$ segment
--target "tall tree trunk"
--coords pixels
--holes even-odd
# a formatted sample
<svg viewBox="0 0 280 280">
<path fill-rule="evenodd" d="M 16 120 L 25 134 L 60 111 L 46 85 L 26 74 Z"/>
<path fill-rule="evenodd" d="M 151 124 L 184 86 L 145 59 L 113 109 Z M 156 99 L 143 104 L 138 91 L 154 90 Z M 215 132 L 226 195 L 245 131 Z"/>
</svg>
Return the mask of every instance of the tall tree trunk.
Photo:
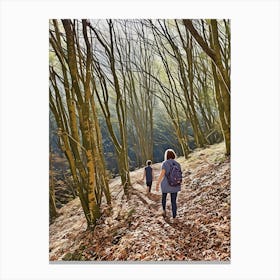
<svg viewBox="0 0 280 280">
<path fill-rule="evenodd" d="M 219 112 L 220 121 L 225 142 L 226 148 L 226 154 L 229 155 L 231 151 L 230 140 L 230 103 L 229 96 L 230 98 L 229 92 L 230 88 L 229 79 L 224 69 L 222 74 L 220 70 L 218 73 L 217 69 L 220 69 L 222 66 L 219 41 L 218 40 L 218 33 L 217 24 L 216 20 L 211 20 L 210 37 L 210 41 L 211 47 L 215 50 L 216 54 L 216 64 L 212 63 L 212 69 L 214 78 L 215 86 L 216 99 Z M 223 74 L 226 78 L 227 84 L 224 82 Z"/>
<path fill-rule="evenodd" d="M 229 155 L 230 153 L 230 78 L 227 70 L 223 65 L 221 55 L 221 48 L 219 42 L 219 33 L 217 25 L 217 20 L 210 20 L 209 37 L 210 35 L 210 47 L 208 44 L 198 32 L 194 27 L 191 20 L 184 19 L 183 22 L 187 30 L 192 34 L 196 41 L 210 58 L 212 61 L 211 65 L 213 73 L 215 86 L 215 95 L 219 113 L 220 122 L 221 126 L 226 147 L 226 154 Z"/>
<path fill-rule="evenodd" d="M 62 77 L 57 74 L 54 69 L 50 68 L 50 107 L 55 117 L 59 130 L 59 134 L 65 154 L 69 162 L 70 168 L 86 218 L 89 229 L 94 229 L 97 220 L 101 215 L 100 211 L 101 199 L 104 192 L 108 204 L 111 203 L 110 193 L 106 176 L 103 156 L 100 130 L 96 115 L 91 84 L 91 73 L 92 61 L 91 46 L 87 32 L 87 23 L 84 19 L 82 22 L 82 36 L 77 36 L 76 32 L 79 32 L 79 28 L 75 29 L 75 25 L 69 20 L 62 20 L 62 24 L 64 28 L 66 37 L 65 44 L 66 50 L 62 47 L 61 34 L 59 30 L 57 22 L 53 20 L 54 31 L 54 35 L 51 31 L 50 42 L 61 65 Z M 82 49 L 80 43 L 81 39 L 85 44 Z"/>
<path fill-rule="evenodd" d="M 220 123 L 222 130 L 222 132 L 224 139 L 226 147 L 226 154 L 229 155 L 230 153 L 230 131 L 229 127 L 226 122 L 224 115 L 224 107 L 220 90 L 220 86 L 216 69 L 215 65 L 212 62 L 212 69 L 214 78 L 215 90 L 215 96 L 219 113 L 219 117 Z"/>
<path fill-rule="evenodd" d="M 54 182 L 53 173 L 52 156 L 52 150 L 50 149 L 49 157 L 49 161 L 50 179 L 49 197 L 50 213 L 50 218 L 56 217 L 58 215 L 56 207 L 55 198 Z"/>
<path fill-rule="evenodd" d="M 109 34 L 109 43 L 106 42 L 100 35 L 95 28 L 91 27 L 90 22 L 88 25 L 95 35 L 97 39 L 101 45 L 103 47 L 109 61 L 109 67 L 112 77 L 112 83 L 115 94 L 116 101 L 115 102 L 115 111 L 117 116 L 118 124 L 118 128 L 120 139 L 118 140 L 113 128 L 111 120 L 111 114 L 109 106 L 109 97 L 105 75 L 102 71 L 99 63 L 97 59 L 94 60 L 95 66 L 94 68 L 98 71 L 99 79 L 102 86 L 102 92 L 103 100 L 101 99 L 101 95 L 98 91 L 96 87 L 95 88 L 97 95 L 98 101 L 104 115 L 108 130 L 109 133 L 115 148 L 118 159 L 117 160 L 122 183 L 124 191 L 127 196 L 131 183 L 130 178 L 128 158 L 127 139 L 127 135 L 126 126 L 127 118 L 123 96 L 116 68 L 115 49 L 114 31 L 113 24 L 112 20 L 108 20 Z"/>
</svg>

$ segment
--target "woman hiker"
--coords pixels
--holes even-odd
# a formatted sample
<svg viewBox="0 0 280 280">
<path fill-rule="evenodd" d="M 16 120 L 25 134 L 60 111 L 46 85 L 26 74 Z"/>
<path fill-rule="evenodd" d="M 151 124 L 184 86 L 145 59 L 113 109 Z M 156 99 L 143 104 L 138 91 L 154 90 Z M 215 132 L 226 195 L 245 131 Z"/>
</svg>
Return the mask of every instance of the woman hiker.
<svg viewBox="0 0 280 280">
<path fill-rule="evenodd" d="M 177 204 L 176 202 L 177 198 L 177 194 L 181 189 L 181 183 L 182 179 L 181 172 L 181 167 L 179 163 L 175 160 L 176 156 L 176 155 L 174 151 L 175 150 L 169 149 L 165 151 L 164 157 L 164 161 L 162 165 L 162 169 L 157 182 L 156 187 L 156 191 L 160 190 L 159 189 L 159 185 L 161 182 L 162 200 L 163 216 L 166 217 L 166 202 L 167 194 L 170 193 L 171 200 L 172 212 L 173 222 L 176 222 L 177 208 Z M 172 174 L 176 176 L 176 172 L 179 177 L 181 176 L 180 180 L 176 184 L 176 180 L 171 181 L 171 184 L 170 181 L 171 169 L 175 168 L 174 167 L 176 168 L 175 174 L 172 170 Z"/>
</svg>

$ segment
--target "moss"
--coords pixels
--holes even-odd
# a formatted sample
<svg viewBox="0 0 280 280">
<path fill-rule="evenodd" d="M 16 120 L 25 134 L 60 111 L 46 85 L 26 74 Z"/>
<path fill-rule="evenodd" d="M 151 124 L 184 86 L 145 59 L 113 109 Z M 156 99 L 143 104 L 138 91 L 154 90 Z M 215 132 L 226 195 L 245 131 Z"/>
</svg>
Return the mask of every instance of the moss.
<svg viewBox="0 0 280 280">
<path fill-rule="evenodd" d="M 73 253 L 68 252 L 62 259 L 62 260 L 67 261 L 78 261 L 83 260 L 84 257 L 82 256 L 82 252 L 81 252 L 77 250 Z"/>
<path fill-rule="evenodd" d="M 220 155 L 217 155 L 214 159 L 214 163 L 221 163 L 225 161 L 226 160 L 226 156 L 224 155 L 218 154 Z"/>
<path fill-rule="evenodd" d="M 71 253 L 67 253 L 62 259 L 62 260 L 67 261 L 73 260 L 72 259 L 72 254 Z"/>
<path fill-rule="evenodd" d="M 72 260 L 77 260 L 77 261 L 81 260 L 82 256 L 82 253 L 78 251 L 75 251 L 72 255 Z"/>
<path fill-rule="evenodd" d="M 127 213 L 127 218 L 131 217 L 135 212 L 135 209 L 134 208 L 130 209 Z"/>
</svg>

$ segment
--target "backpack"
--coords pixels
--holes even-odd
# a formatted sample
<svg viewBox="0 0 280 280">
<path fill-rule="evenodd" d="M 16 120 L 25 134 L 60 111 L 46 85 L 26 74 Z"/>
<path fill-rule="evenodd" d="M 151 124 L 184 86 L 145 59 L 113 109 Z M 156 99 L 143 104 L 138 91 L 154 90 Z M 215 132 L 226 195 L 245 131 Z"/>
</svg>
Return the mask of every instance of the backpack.
<svg viewBox="0 0 280 280">
<path fill-rule="evenodd" d="M 171 166 L 170 167 L 170 171 L 167 176 L 167 179 L 170 186 L 173 187 L 180 186 L 182 182 L 182 173 L 181 169 L 178 165 L 173 162 Z"/>
</svg>

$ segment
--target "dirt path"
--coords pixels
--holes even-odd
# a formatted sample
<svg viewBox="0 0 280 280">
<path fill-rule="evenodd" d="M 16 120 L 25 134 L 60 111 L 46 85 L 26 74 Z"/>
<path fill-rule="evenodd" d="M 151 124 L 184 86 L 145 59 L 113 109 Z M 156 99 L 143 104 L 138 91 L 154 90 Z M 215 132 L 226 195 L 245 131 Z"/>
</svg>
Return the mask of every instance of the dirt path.
<svg viewBox="0 0 280 280">
<path fill-rule="evenodd" d="M 112 191 L 113 203 L 110 215 L 106 215 L 106 208 L 104 214 L 98 222 L 94 233 L 87 232 L 85 219 L 78 200 L 74 200 L 61 209 L 61 215 L 50 227 L 50 260 L 128 260 L 156 261 L 169 260 L 198 260 L 202 261 L 213 260 L 230 261 L 230 168 L 229 159 L 225 159 L 222 154 L 222 148 L 217 145 L 208 150 L 203 150 L 193 153 L 189 160 L 179 159 L 183 172 L 182 190 L 178 195 L 178 223 L 174 224 L 170 221 L 171 211 L 170 197 L 167 198 L 167 219 L 163 218 L 161 214 L 161 193 L 155 191 L 155 182 L 153 182 L 152 193 L 147 197 L 145 184 L 141 179 L 143 175 L 143 169 L 131 172 L 132 187 L 129 201 L 124 198 L 119 178 L 110 181 L 110 187 Z M 161 163 L 153 165 L 155 177 L 159 175 Z"/>
</svg>

